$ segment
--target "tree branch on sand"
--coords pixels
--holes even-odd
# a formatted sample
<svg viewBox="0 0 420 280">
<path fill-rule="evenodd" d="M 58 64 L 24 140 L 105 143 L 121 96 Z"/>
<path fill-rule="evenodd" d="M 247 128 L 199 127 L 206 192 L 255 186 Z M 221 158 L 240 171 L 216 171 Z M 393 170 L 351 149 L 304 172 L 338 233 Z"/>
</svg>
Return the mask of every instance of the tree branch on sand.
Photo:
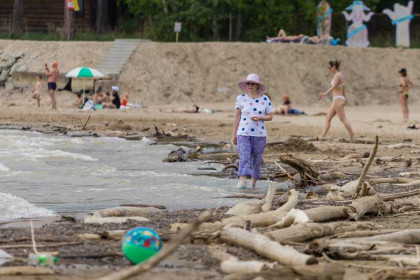
<svg viewBox="0 0 420 280">
<path fill-rule="evenodd" d="M 361 197 L 369 195 L 368 194 L 368 183 L 363 181 L 365 180 L 365 179 L 370 166 L 372 163 L 376 155 L 378 148 L 379 138 L 377 135 L 375 138 L 375 143 L 371 153 L 366 164 L 365 165 L 357 183 L 356 189 L 353 194 L 353 198 Z"/>
<path fill-rule="evenodd" d="M 298 171 L 304 183 L 304 187 L 308 185 L 308 183 L 315 184 L 319 183 L 317 179 L 320 174 L 319 170 L 311 163 L 301 158 L 291 154 L 280 154 L 279 157 L 280 161 L 292 167 Z"/>
</svg>

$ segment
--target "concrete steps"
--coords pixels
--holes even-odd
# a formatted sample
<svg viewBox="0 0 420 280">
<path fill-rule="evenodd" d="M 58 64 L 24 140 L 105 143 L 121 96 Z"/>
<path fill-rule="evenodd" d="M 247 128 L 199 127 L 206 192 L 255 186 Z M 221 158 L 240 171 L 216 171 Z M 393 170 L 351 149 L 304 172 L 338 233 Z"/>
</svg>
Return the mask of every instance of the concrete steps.
<svg viewBox="0 0 420 280">
<path fill-rule="evenodd" d="M 98 68 L 99 71 L 106 75 L 112 76 L 116 79 L 121 72 L 124 66 L 130 57 L 137 47 L 140 42 L 147 42 L 150 40 L 134 39 L 116 39 L 107 52 Z"/>
</svg>

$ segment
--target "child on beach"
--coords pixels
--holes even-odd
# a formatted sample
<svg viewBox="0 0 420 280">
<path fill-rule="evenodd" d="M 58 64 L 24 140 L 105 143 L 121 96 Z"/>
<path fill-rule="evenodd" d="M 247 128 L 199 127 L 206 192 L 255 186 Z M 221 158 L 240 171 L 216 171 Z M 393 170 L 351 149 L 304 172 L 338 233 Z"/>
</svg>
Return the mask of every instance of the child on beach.
<svg viewBox="0 0 420 280">
<path fill-rule="evenodd" d="M 32 98 L 37 100 L 37 104 L 39 108 L 40 106 L 40 102 L 41 98 L 40 96 L 42 88 L 42 77 L 43 76 L 39 75 L 37 77 L 37 82 L 34 90 L 32 96 Z"/>
<path fill-rule="evenodd" d="M 251 181 L 252 187 L 256 186 L 257 181 L 260 177 L 260 169 L 262 162 L 262 157 L 265 147 L 267 134 L 264 121 L 271 121 L 273 117 L 272 112 L 271 102 L 268 96 L 264 95 L 265 90 L 265 86 L 260 83 L 258 74 L 249 74 L 246 80 L 240 82 L 238 85 L 240 89 L 246 92 L 236 98 L 235 111 L 235 118 L 232 135 L 232 143 L 238 145 L 239 159 L 239 166 L 238 173 L 239 177 L 238 188 L 242 189 L 246 188 L 246 178 L 251 175 Z"/>
<path fill-rule="evenodd" d="M 128 96 L 127 94 L 122 94 L 121 99 L 121 106 L 127 107 L 125 106 L 127 106 Z"/>
<path fill-rule="evenodd" d="M 400 83 L 399 85 L 400 89 L 399 94 L 398 94 L 403 113 L 404 121 L 408 121 L 409 119 L 409 113 L 408 102 L 407 102 L 409 95 L 409 90 L 413 85 L 411 81 L 407 76 L 407 71 L 405 68 L 401 68 L 398 73 L 400 74 Z"/>
</svg>

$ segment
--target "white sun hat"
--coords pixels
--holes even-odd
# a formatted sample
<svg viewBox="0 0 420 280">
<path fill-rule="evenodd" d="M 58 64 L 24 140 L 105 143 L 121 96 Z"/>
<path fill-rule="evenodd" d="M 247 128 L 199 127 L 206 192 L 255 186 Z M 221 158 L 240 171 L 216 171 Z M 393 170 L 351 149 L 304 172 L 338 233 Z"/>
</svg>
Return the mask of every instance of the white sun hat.
<svg viewBox="0 0 420 280">
<path fill-rule="evenodd" d="M 246 80 L 241 81 L 238 85 L 240 89 L 246 92 L 247 90 L 247 85 L 245 85 L 249 82 L 258 84 L 258 92 L 260 93 L 264 93 L 265 91 L 265 86 L 261 83 L 260 82 L 259 76 L 256 74 L 249 74 L 246 79 Z"/>
<path fill-rule="evenodd" d="M 116 92 L 120 92 L 118 91 L 120 90 L 118 86 L 112 86 L 112 90 Z"/>
</svg>

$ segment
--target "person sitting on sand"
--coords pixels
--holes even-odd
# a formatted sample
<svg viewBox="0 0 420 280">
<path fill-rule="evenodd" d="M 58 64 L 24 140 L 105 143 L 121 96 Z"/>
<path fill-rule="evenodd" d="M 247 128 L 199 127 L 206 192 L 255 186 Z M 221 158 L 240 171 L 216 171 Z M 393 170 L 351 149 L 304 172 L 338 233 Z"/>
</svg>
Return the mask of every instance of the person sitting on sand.
<svg viewBox="0 0 420 280">
<path fill-rule="evenodd" d="M 127 106 L 128 96 L 127 94 L 122 94 L 121 97 L 121 106 L 127 107 L 125 106 Z"/>
<path fill-rule="evenodd" d="M 83 92 L 81 91 L 77 93 L 77 98 L 76 102 L 72 105 L 72 107 L 76 107 L 77 108 L 82 109 L 85 103 L 89 100 L 88 97 L 85 96 L 84 101 L 82 97 L 83 97 Z"/>
<path fill-rule="evenodd" d="M 43 76 L 39 75 L 37 77 L 37 82 L 33 93 L 32 98 L 37 100 L 38 107 L 40 107 L 40 102 L 41 98 L 40 96 L 42 88 L 42 77 Z"/>
<path fill-rule="evenodd" d="M 119 109 L 121 106 L 121 102 L 119 94 L 119 87 L 117 86 L 112 86 L 112 90 L 110 94 L 110 102 L 107 102 L 103 103 L 103 108 L 114 109 Z"/>
<path fill-rule="evenodd" d="M 278 107 L 274 109 L 273 113 L 276 114 L 280 115 L 284 115 L 286 116 L 290 114 L 296 115 L 305 114 L 302 110 L 302 112 L 297 109 L 292 107 L 290 97 L 286 95 L 283 98 L 283 104 Z"/>
<path fill-rule="evenodd" d="M 92 99 L 95 105 L 97 104 L 101 104 L 107 101 L 107 97 L 102 88 L 103 87 L 99 87 L 97 91 L 92 97 Z"/>
</svg>

